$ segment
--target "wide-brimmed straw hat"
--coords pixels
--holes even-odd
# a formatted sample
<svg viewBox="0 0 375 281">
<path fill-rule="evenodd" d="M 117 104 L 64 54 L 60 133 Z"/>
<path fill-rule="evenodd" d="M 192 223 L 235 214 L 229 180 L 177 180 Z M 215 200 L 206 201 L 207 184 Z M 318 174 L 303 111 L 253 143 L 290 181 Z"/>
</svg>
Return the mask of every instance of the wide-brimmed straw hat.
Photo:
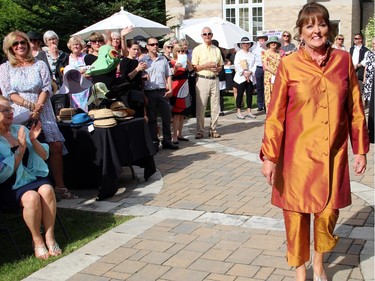
<svg viewBox="0 0 375 281">
<path fill-rule="evenodd" d="M 116 126 L 117 122 L 114 117 L 112 110 L 104 108 L 105 109 L 100 109 L 93 111 L 94 119 L 94 126 L 100 128 L 108 128 Z"/>
<path fill-rule="evenodd" d="M 124 112 L 125 116 L 133 116 L 135 113 L 136 112 L 132 109 L 126 107 L 123 102 L 119 101 L 118 101 L 111 103 L 110 109 L 114 111 L 120 111 Z"/>
<path fill-rule="evenodd" d="M 247 37 L 242 37 L 240 42 L 237 43 L 237 45 L 240 49 L 241 48 L 241 44 L 245 43 L 249 43 L 250 44 L 250 48 L 253 46 L 254 42 L 253 42 Z"/>
<path fill-rule="evenodd" d="M 75 115 L 76 111 L 74 108 L 62 108 L 63 109 L 60 109 L 58 117 L 57 115 L 57 120 L 60 121 L 72 120 L 73 115 Z"/>
<path fill-rule="evenodd" d="M 266 42 L 267 49 L 268 47 L 269 49 L 269 45 L 272 43 L 276 43 L 278 46 L 279 49 L 281 45 L 281 44 L 277 36 L 270 36 L 269 40 Z"/>
</svg>

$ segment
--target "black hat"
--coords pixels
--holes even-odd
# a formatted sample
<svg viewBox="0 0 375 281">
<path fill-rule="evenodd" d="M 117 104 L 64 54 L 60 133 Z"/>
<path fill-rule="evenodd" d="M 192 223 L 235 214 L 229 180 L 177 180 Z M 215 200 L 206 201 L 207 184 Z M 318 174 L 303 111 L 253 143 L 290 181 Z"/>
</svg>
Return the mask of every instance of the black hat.
<svg viewBox="0 0 375 281">
<path fill-rule="evenodd" d="M 31 39 L 36 39 L 40 41 L 42 41 L 42 39 L 41 34 L 35 31 L 30 31 L 26 33 L 28 34 L 27 35 L 31 41 Z"/>
</svg>

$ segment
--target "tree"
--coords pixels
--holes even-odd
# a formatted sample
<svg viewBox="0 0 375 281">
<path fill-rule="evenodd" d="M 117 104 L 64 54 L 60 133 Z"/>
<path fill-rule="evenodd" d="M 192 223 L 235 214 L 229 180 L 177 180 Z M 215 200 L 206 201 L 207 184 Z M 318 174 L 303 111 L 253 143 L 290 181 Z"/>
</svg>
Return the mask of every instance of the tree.
<svg viewBox="0 0 375 281">
<path fill-rule="evenodd" d="M 364 30 L 362 30 L 363 35 L 364 34 L 366 42 L 365 43 L 366 47 L 372 49 L 372 39 L 375 38 L 375 22 L 374 17 L 370 17 L 369 20 L 369 21 Z"/>
<path fill-rule="evenodd" d="M 62 0 L 58 1 L 44 0 L 0 0 L 0 23 L 1 21 L 0 34 L 1 38 L 11 31 L 18 29 L 26 32 L 33 30 L 43 33 L 48 30 L 54 30 L 59 36 L 61 41 L 59 45 L 61 49 L 66 49 L 66 43 L 70 35 L 86 27 L 107 17 L 116 12 L 120 11 L 120 6 L 124 6 L 124 9 L 137 15 L 165 24 L 166 22 L 165 4 L 163 0 L 148 1 L 138 0 L 127 0 L 123 1 L 119 0 L 106 1 L 98 0 Z"/>
</svg>

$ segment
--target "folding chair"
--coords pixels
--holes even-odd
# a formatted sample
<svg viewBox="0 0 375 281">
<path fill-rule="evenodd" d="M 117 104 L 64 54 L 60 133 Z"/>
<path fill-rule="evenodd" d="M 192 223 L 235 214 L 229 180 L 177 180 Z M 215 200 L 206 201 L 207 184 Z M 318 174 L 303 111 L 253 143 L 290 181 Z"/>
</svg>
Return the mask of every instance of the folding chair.
<svg viewBox="0 0 375 281">
<path fill-rule="evenodd" d="M 22 258 L 22 255 L 13 234 L 17 231 L 23 228 L 27 228 L 22 216 L 22 208 L 14 210 L 4 209 L 6 210 L 2 209 L 0 205 L 0 235 L 7 234 L 11 240 L 14 248 L 20 258 Z M 71 240 L 57 212 L 56 215 L 56 221 L 59 225 L 68 241 Z M 15 226 L 12 221 L 19 220 Z M 44 232 L 42 225 L 41 232 Z"/>
</svg>

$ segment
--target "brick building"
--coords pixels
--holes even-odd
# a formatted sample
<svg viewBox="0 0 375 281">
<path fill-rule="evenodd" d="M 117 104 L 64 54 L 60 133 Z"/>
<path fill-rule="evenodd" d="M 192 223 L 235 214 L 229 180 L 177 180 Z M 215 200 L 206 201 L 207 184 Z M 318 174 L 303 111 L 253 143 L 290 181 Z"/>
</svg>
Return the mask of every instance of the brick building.
<svg viewBox="0 0 375 281">
<path fill-rule="evenodd" d="M 314 2 L 308 0 L 211 0 L 166 0 L 166 11 L 171 18 L 166 25 L 171 26 L 176 26 L 176 34 L 178 35 L 178 27 L 184 19 L 189 19 L 219 16 L 243 28 L 255 37 L 257 30 L 288 30 L 293 34 L 296 19 L 299 11 L 303 5 L 309 2 Z M 374 16 L 374 0 L 321 0 L 315 2 L 319 2 L 326 6 L 329 11 L 336 33 L 342 33 L 345 37 L 345 46 L 350 48 L 354 33 L 360 32 L 367 24 L 369 17 Z"/>
</svg>

